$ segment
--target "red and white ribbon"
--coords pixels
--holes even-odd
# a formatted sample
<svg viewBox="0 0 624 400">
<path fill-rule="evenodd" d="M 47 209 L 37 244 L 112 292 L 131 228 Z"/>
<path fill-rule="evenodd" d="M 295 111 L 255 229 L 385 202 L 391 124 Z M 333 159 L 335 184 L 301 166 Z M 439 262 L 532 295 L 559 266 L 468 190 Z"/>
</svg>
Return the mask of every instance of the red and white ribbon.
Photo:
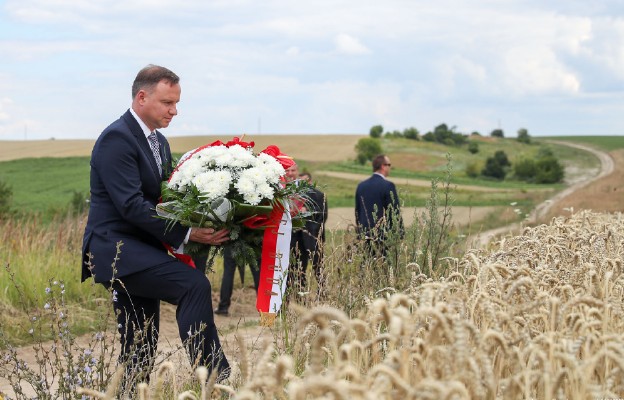
<svg viewBox="0 0 624 400">
<path fill-rule="evenodd" d="M 280 311 L 285 293 L 288 273 L 292 224 L 290 213 L 287 207 L 275 207 L 270 217 L 269 225 L 264 232 L 260 271 L 260 280 L 258 289 L 256 307 L 260 314 L 261 319 L 260 324 L 264 326 L 272 326 L 278 312 Z"/>
</svg>

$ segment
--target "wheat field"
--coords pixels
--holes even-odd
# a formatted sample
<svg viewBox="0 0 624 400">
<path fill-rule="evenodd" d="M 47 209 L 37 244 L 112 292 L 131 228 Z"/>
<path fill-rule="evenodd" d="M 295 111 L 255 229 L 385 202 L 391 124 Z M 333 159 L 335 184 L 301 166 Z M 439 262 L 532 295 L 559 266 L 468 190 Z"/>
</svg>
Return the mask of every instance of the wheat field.
<svg viewBox="0 0 624 400">
<path fill-rule="evenodd" d="M 277 144 L 284 153 L 293 157 L 297 160 L 322 161 L 341 161 L 355 158 L 355 145 L 359 139 L 367 136 L 363 135 L 330 135 L 266 135 L 246 135 L 243 140 L 255 142 L 255 148 L 258 152 L 270 145 Z M 90 156 L 95 139 L 91 140 L 43 140 L 21 141 L 0 141 L 0 161 L 31 157 L 63 157 Z M 210 136 L 173 136 L 168 138 L 172 152 L 182 154 L 190 150 L 217 140 L 227 141 L 232 139 L 233 135 L 214 135 Z"/>
<path fill-rule="evenodd" d="M 568 217 L 556 217 L 549 224 L 525 229 L 521 235 L 503 239 L 490 245 L 489 249 L 467 251 L 462 258 L 446 260 L 454 271 L 444 279 L 432 279 L 420 274 L 416 264 L 410 288 L 402 293 L 388 291 L 386 296 L 369 299 L 366 309 L 356 318 L 348 318 L 343 312 L 331 307 L 297 308 L 300 314 L 295 344 L 289 355 L 272 344 L 265 345 L 263 354 L 252 362 L 241 342 L 237 373 L 226 386 L 207 379 L 205 370 L 197 371 L 202 387 L 196 392 L 175 393 L 174 398 L 203 398 L 227 395 L 237 399 L 397 399 L 561 399 L 618 398 L 624 391 L 624 310 L 622 300 L 624 292 L 624 217 L 620 214 L 601 214 L 584 211 Z M 161 370 L 151 388 L 145 384 L 140 395 L 146 399 L 169 375 Z M 105 398 L 105 394 L 88 393 Z M 160 368 L 173 368 L 166 363 Z"/>
</svg>

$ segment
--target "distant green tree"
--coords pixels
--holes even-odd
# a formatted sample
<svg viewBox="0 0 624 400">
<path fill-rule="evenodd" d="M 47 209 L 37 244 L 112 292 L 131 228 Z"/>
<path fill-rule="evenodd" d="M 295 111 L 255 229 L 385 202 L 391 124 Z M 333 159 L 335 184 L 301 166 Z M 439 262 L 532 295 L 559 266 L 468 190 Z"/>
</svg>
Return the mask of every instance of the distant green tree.
<svg viewBox="0 0 624 400">
<path fill-rule="evenodd" d="M 409 127 L 411 128 L 406 128 L 403 132 L 403 136 L 408 139 L 417 140 L 419 140 L 419 130 L 414 127 Z"/>
<path fill-rule="evenodd" d="M 534 158 L 522 158 L 514 163 L 514 174 L 516 178 L 525 181 L 546 184 L 560 182 L 564 177 L 565 172 L 564 168 L 560 163 L 550 148 L 544 147 L 540 147 Z"/>
<path fill-rule="evenodd" d="M 422 137 L 423 140 L 429 142 L 433 142 L 435 141 L 435 137 L 433 133 L 434 132 L 426 132 Z"/>
<path fill-rule="evenodd" d="M 474 141 L 470 141 L 468 144 L 468 150 L 471 154 L 475 154 L 479 152 L 479 145 L 478 143 Z"/>
<path fill-rule="evenodd" d="M 499 164 L 503 167 L 506 167 L 511 165 L 511 164 L 506 154 L 503 150 L 499 150 L 494 153 L 494 157 Z"/>
<path fill-rule="evenodd" d="M 521 180 L 528 181 L 533 181 L 535 176 L 537 172 L 536 163 L 533 158 L 522 158 L 514 162 L 513 170 L 516 178 Z"/>
<path fill-rule="evenodd" d="M 493 157 L 487 158 L 485 166 L 482 171 L 482 175 L 500 180 L 504 179 L 511 164 L 505 152 L 501 150 L 495 152 Z"/>
<path fill-rule="evenodd" d="M 382 148 L 379 139 L 371 138 L 360 138 L 355 147 L 356 152 L 356 156 L 357 162 L 363 165 L 368 161 L 372 161 L 374 157 L 382 152 Z"/>
<path fill-rule="evenodd" d="M 474 131 L 469 135 L 474 136 L 481 136 L 481 135 L 478 131 Z"/>
<path fill-rule="evenodd" d="M 555 156 L 547 156 L 542 158 L 541 158 L 536 161 L 536 168 L 535 183 L 555 183 L 559 182 L 563 179 L 564 175 L 564 169 Z"/>
<path fill-rule="evenodd" d="M 382 125 L 375 125 L 371 127 L 369 133 L 370 137 L 375 138 L 380 138 L 383 133 L 384 130 Z"/>
<path fill-rule="evenodd" d="M 495 137 L 504 138 L 504 133 L 502 129 L 494 129 L 490 134 L 491 137 Z"/>
<path fill-rule="evenodd" d="M 531 140 L 530 136 L 527 129 L 523 128 L 522 128 L 518 130 L 517 135 L 517 141 L 522 143 L 529 144 L 530 144 Z"/>
<path fill-rule="evenodd" d="M 506 174 L 505 168 L 493 157 L 488 157 L 486 163 L 481 173 L 484 176 L 494 178 L 499 180 L 503 180 L 505 178 Z"/>
<path fill-rule="evenodd" d="M 467 141 L 467 137 L 461 133 L 455 132 L 456 126 L 449 128 L 447 124 L 443 123 L 434 128 L 433 132 L 428 132 L 422 136 L 423 141 L 428 141 L 435 142 L 449 146 L 459 146 L 463 144 Z"/>
</svg>

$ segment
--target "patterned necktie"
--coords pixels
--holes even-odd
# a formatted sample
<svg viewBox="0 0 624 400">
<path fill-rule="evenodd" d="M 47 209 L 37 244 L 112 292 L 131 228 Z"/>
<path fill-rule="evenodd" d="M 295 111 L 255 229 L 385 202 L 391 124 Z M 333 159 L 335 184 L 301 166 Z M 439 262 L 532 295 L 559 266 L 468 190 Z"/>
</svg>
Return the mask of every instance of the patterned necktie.
<svg viewBox="0 0 624 400">
<path fill-rule="evenodd" d="M 159 170 L 159 174 L 162 175 L 162 163 L 160 155 L 159 146 L 160 148 L 159 143 L 155 132 L 152 132 L 148 137 L 148 141 Z"/>
</svg>

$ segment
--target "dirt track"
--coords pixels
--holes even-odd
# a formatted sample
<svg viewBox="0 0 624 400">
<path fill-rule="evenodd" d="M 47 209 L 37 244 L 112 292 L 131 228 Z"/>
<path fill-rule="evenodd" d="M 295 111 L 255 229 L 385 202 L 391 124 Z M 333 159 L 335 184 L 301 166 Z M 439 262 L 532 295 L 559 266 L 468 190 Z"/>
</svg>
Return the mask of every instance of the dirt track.
<svg viewBox="0 0 624 400">
<path fill-rule="evenodd" d="M 538 205 L 530 214 L 525 222 L 498 228 L 483 232 L 469 239 L 468 243 L 473 247 L 484 247 L 494 239 L 502 235 L 511 234 L 520 230 L 523 226 L 532 225 L 546 221 L 562 212 L 561 204 L 564 199 L 572 198 L 576 194 L 575 200 L 568 207 L 573 209 L 575 204 L 580 200 L 584 202 L 588 201 L 593 204 L 593 207 L 576 207 L 577 210 L 583 208 L 591 208 L 596 211 L 615 211 L 604 207 L 604 201 L 610 197 L 608 194 L 601 196 L 590 196 L 586 193 L 582 193 L 583 189 L 593 184 L 598 184 L 612 175 L 615 170 L 615 165 L 614 160 L 611 155 L 586 145 L 559 141 L 551 141 L 554 143 L 568 146 L 587 151 L 595 155 L 600 161 L 601 166 L 598 175 L 586 174 L 584 178 L 578 178 L 576 182 L 547 200 Z M 619 165 L 618 174 L 614 179 L 621 183 L 623 166 Z M 552 209 L 556 209 L 558 213 L 551 212 Z"/>
</svg>

